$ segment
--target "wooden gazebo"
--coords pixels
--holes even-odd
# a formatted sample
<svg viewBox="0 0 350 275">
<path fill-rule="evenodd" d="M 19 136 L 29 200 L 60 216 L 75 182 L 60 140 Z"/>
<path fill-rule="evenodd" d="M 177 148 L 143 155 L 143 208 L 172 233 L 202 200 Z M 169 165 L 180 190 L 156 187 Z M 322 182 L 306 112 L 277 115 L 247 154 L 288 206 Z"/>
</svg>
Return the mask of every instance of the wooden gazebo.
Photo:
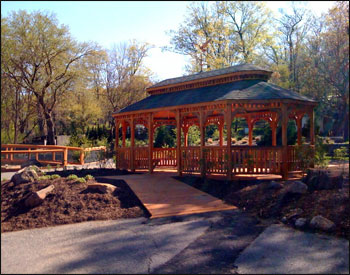
<svg viewBox="0 0 350 275">
<path fill-rule="evenodd" d="M 296 119 L 298 146 L 302 143 L 301 121 L 304 115 L 308 114 L 310 121 L 310 146 L 314 145 L 314 122 L 313 110 L 317 103 L 313 100 L 290 90 L 285 89 L 267 82 L 273 72 L 253 65 L 245 64 L 217 70 L 164 80 L 152 86 L 147 89 L 149 96 L 113 114 L 116 125 L 116 136 L 119 137 L 120 127 L 122 131 L 122 143 L 116 137 L 116 152 L 117 168 L 122 169 L 148 169 L 151 173 L 155 167 L 174 166 L 180 175 L 187 172 L 194 172 L 212 174 L 222 174 L 231 179 L 232 175 L 245 174 L 279 174 L 286 180 L 290 171 L 298 170 L 298 160 L 295 153 L 295 146 L 287 146 L 287 124 L 289 119 Z M 248 146 L 236 146 L 228 142 L 224 145 L 223 129 L 231 127 L 232 120 L 236 117 L 242 117 L 246 119 L 249 131 Z M 153 137 L 155 128 L 162 125 L 176 125 L 177 133 L 176 148 L 153 148 Z M 254 123 L 262 119 L 269 123 L 272 133 L 272 146 L 266 147 L 252 146 L 252 135 Z M 205 127 L 209 124 L 217 124 L 220 133 L 219 146 L 205 146 Z M 135 147 L 135 127 L 139 124 L 143 125 L 148 129 L 149 147 Z M 191 125 L 197 125 L 200 130 L 200 146 L 188 146 L 187 137 L 188 130 Z M 282 146 L 277 146 L 276 139 L 276 130 L 279 122 L 282 129 Z M 130 127 L 131 140 L 129 148 L 125 146 L 127 127 Z M 231 132 L 229 129 L 226 136 L 226 141 L 231 141 Z M 181 131 L 185 137 L 181 142 Z"/>
</svg>

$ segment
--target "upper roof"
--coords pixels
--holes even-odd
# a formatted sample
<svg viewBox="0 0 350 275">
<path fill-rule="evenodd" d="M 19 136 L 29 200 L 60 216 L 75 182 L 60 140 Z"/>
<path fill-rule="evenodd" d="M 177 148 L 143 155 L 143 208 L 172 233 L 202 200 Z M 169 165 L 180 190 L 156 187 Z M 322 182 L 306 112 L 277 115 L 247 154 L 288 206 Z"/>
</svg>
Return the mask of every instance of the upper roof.
<svg viewBox="0 0 350 275">
<path fill-rule="evenodd" d="M 122 113 L 141 110 L 146 110 L 164 107 L 172 107 L 180 105 L 226 100 L 265 100 L 274 99 L 278 100 L 283 99 L 288 99 L 307 102 L 316 102 L 316 101 L 293 91 L 285 89 L 271 83 L 268 83 L 264 80 L 255 79 L 251 80 L 242 80 L 234 82 L 210 86 L 184 90 L 172 93 L 169 93 L 152 95 L 121 110 L 116 113 Z"/>
<path fill-rule="evenodd" d="M 249 64 L 240 64 L 242 65 L 238 65 L 220 69 L 210 71 L 202 72 L 190 75 L 179 77 L 167 79 L 157 83 L 149 87 L 148 89 L 171 85 L 197 80 L 228 74 L 237 72 L 252 71 L 263 71 L 267 72 L 272 73 L 271 71 L 258 66 L 253 65 Z"/>
</svg>

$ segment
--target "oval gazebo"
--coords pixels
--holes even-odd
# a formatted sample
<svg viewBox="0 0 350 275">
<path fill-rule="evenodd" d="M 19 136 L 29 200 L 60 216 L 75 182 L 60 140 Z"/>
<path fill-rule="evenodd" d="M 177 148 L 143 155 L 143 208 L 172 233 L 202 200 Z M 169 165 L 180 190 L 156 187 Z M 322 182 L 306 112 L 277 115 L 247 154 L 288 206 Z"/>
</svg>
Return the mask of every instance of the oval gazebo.
<svg viewBox="0 0 350 275">
<path fill-rule="evenodd" d="M 147 89 L 149 96 L 113 114 L 116 125 L 116 136 L 119 137 L 120 127 L 122 132 L 122 143 L 116 137 L 116 168 L 122 169 L 148 169 L 151 173 L 155 167 L 174 166 L 180 175 L 187 172 L 197 172 L 202 174 L 222 174 L 231 179 L 233 175 L 248 174 L 278 174 L 287 180 L 289 172 L 299 170 L 295 146 L 287 145 L 287 124 L 289 119 L 295 119 L 297 127 L 297 143 L 301 146 L 302 138 L 302 118 L 306 115 L 310 116 L 310 147 L 314 146 L 314 121 L 313 110 L 317 103 L 313 100 L 297 93 L 267 82 L 271 75 L 271 71 L 250 64 L 243 64 L 222 69 L 199 73 L 191 75 L 164 80 L 152 86 Z M 234 117 L 245 118 L 248 126 L 248 146 L 236 146 L 228 142 L 224 145 L 223 127 L 230 128 Z M 176 148 L 153 148 L 153 137 L 155 129 L 162 125 L 175 125 L 177 130 Z M 272 136 L 272 146 L 252 146 L 253 126 L 259 120 L 264 120 L 268 122 L 271 128 Z M 220 133 L 219 146 L 205 146 L 205 127 L 210 124 L 217 124 Z M 143 125 L 148 129 L 149 147 L 135 147 L 135 125 Z M 188 130 L 191 125 L 197 125 L 200 130 L 200 146 L 188 146 Z M 282 129 L 282 145 L 277 147 L 276 136 L 276 130 L 279 122 Z M 131 142 L 129 147 L 125 146 L 127 127 L 130 127 Z M 231 131 L 227 131 L 226 140 L 231 142 Z M 181 133 L 185 138 L 181 142 Z"/>
</svg>

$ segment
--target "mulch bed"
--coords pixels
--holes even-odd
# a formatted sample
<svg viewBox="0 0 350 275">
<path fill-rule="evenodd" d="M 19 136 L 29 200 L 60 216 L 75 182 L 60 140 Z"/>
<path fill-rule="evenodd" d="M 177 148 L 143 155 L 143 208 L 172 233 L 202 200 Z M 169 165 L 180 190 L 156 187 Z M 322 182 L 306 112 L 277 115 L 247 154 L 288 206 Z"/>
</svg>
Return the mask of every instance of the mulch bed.
<svg viewBox="0 0 350 275">
<path fill-rule="evenodd" d="M 315 215 L 320 215 L 334 222 L 336 226 L 336 230 L 331 234 L 350 239 L 350 221 L 349 178 L 342 189 L 330 190 L 318 190 L 301 195 L 297 195 L 285 197 L 282 201 L 280 201 L 282 189 L 268 189 L 268 181 L 229 181 L 209 179 L 204 179 L 193 176 L 175 177 L 181 181 L 221 199 L 227 203 L 238 207 L 242 210 L 262 219 L 272 219 L 276 221 L 280 221 L 285 216 L 289 214 L 293 209 L 300 208 L 304 211 L 299 217 L 306 218 L 310 221 Z M 291 182 L 280 182 L 285 185 Z M 310 229 L 305 230 L 310 231 Z"/>
<path fill-rule="evenodd" d="M 15 186 L 11 181 L 1 182 L 1 232 L 5 232 L 44 227 L 65 224 L 96 220 L 110 220 L 122 218 L 128 218 L 145 217 L 149 216 L 147 211 L 125 182 L 121 180 L 103 180 L 97 176 L 116 175 L 116 170 L 112 169 L 108 169 L 98 172 L 99 169 L 70 171 L 54 172 L 47 174 L 61 174 L 61 176 L 71 174 L 75 174 L 80 177 L 90 174 L 95 176 L 97 180 L 90 180 L 86 183 L 80 183 L 74 180 L 69 180 L 63 177 L 55 180 L 42 180 L 30 183 L 26 183 Z M 52 183 L 55 188 L 53 192 L 47 196 L 42 204 L 34 208 L 29 209 L 24 206 L 23 201 L 30 192 L 34 192 L 46 187 Z M 110 183 L 118 188 L 111 194 L 102 194 L 97 191 L 93 192 L 92 191 L 86 192 L 87 183 L 100 182 Z"/>
</svg>

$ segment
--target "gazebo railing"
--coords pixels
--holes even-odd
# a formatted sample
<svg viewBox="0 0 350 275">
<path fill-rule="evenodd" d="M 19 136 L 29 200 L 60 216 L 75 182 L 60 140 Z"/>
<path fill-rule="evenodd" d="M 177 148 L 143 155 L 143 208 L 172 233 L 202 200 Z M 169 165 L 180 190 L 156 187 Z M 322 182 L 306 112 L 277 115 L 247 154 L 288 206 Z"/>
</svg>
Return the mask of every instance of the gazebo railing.
<svg viewBox="0 0 350 275">
<path fill-rule="evenodd" d="M 116 159 L 116 167 L 120 169 L 130 169 L 131 167 L 131 148 L 129 147 L 125 147 L 123 148 L 117 148 Z"/>
<path fill-rule="evenodd" d="M 201 165 L 205 165 L 205 168 L 208 174 L 209 173 L 226 174 L 228 169 L 228 160 L 227 147 L 221 146 L 205 146 L 203 150 L 203 156 L 205 160 L 205 164 L 201 164 Z"/>
<path fill-rule="evenodd" d="M 135 168 L 138 169 L 148 169 L 149 165 L 148 158 L 149 158 L 148 153 L 149 155 L 149 151 L 148 147 L 136 147 L 134 148 L 135 162 Z"/>
<path fill-rule="evenodd" d="M 181 150 L 181 163 L 182 171 L 187 172 L 199 172 L 200 170 L 200 147 L 196 147 L 195 146 L 191 147 L 182 147 Z"/>
<path fill-rule="evenodd" d="M 233 163 L 232 172 L 234 174 L 281 174 L 282 154 L 282 147 L 277 146 L 267 147 L 236 146 L 231 147 L 232 159 L 232 165 Z"/>
<path fill-rule="evenodd" d="M 176 154 L 176 148 L 153 148 L 152 153 L 153 151 L 153 161 L 155 161 L 157 166 L 161 167 L 162 166 L 175 166 L 177 165 Z"/>
</svg>

